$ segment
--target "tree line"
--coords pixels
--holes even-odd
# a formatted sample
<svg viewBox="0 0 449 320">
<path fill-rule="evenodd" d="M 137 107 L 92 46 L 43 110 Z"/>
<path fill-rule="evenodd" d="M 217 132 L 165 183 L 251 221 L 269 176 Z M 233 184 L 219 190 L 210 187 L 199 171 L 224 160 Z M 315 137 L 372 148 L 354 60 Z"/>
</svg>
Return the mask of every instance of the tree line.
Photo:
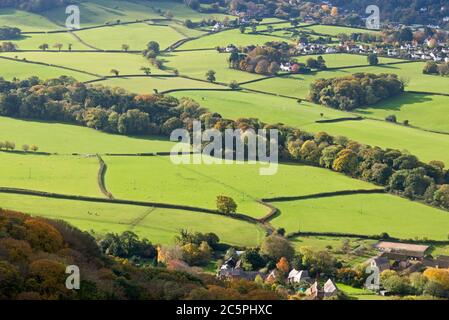
<svg viewBox="0 0 449 320">
<path fill-rule="evenodd" d="M 331 108 L 349 111 L 362 106 L 371 105 L 388 98 L 396 96 L 404 92 L 404 85 L 403 81 L 399 79 L 397 75 L 390 74 L 356 73 L 349 76 L 336 78 L 322 79 L 315 80 L 310 87 L 309 100 L 315 103 L 321 104 Z"/>
<path fill-rule="evenodd" d="M 21 34 L 21 30 L 19 28 L 3 26 L 4 27 L 0 27 L 0 40 L 12 40 L 20 38 Z"/>
<path fill-rule="evenodd" d="M 13 7 L 22 10 L 34 12 L 38 12 L 69 4 L 73 1 L 69 0 L 0 0 L 0 8 L 4 8 Z"/>
<path fill-rule="evenodd" d="M 310 72 L 312 68 L 317 69 L 325 69 L 326 67 L 323 57 L 319 57 L 318 59 L 310 58 L 308 59 L 306 64 L 300 63 L 295 59 L 291 57 L 291 46 L 285 42 L 269 42 L 262 46 L 250 46 L 240 49 L 234 48 L 230 54 L 228 61 L 230 68 L 252 73 L 267 75 L 276 75 L 281 69 L 282 64 L 288 65 L 291 73 L 306 73 Z M 222 51 L 221 47 L 216 50 Z"/>
<path fill-rule="evenodd" d="M 186 271 L 156 261 L 157 248 L 146 239 L 141 239 L 135 234 L 129 231 L 121 234 L 108 234 L 104 236 L 96 236 L 80 230 L 61 220 L 51 220 L 0 209 L 0 300 L 176 300 L 202 298 L 207 299 L 281 299 L 281 295 L 247 281 L 233 281 L 226 283 L 212 276 L 191 270 Z M 77 266 L 81 273 L 79 290 L 71 290 L 66 287 L 66 281 L 70 274 L 65 273 L 68 264 Z"/>
<path fill-rule="evenodd" d="M 281 124 L 267 124 L 257 119 L 242 118 L 234 120 L 225 119 L 220 114 L 210 112 L 190 98 L 177 99 L 173 97 L 159 94 L 132 94 L 122 89 L 78 83 L 72 78 L 64 77 L 43 81 L 34 76 L 28 79 L 11 81 L 0 79 L 0 116 L 58 121 L 75 123 L 106 132 L 129 135 L 146 135 L 150 134 L 168 136 L 174 129 L 183 128 L 192 131 L 193 121 L 200 120 L 205 128 L 214 128 L 222 132 L 226 129 L 256 130 L 263 129 L 279 129 L 279 153 L 281 160 L 295 161 L 330 169 L 360 179 L 384 186 L 390 192 L 400 194 L 410 199 L 417 199 L 449 210 L 449 174 L 442 162 L 437 160 L 426 163 L 419 161 L 416 156 L 393 149 L 383 149 L 362 144 L 340 136 L 335 137 L 323 132 L 313 134 Z M 354 79 L 364 79 L 372 89 L 372 94 L 382 95 L 391 90 L 395 92 L 403 87 L 395 75 L 373 75 L 355 74 Z M 352 94 L 354 84 L 350 82 L 339 90 L 339 95 L 343 95 L 344 89 Z M 360 86 L 359 80 L 351 81 L 356 83 L 355 87 Z M 363 94 L 361 87 L 356 93 Z"/>
<path fill-rule="evenodd" d="M 448 76 L 449 74 L 449 62 L 444 62 L 438 63 L 434 61 L 428 61 L 425 65 L 423 69 L 423 73 L 426 74 L 437 75 L 444 76 Z"/>
</svg>

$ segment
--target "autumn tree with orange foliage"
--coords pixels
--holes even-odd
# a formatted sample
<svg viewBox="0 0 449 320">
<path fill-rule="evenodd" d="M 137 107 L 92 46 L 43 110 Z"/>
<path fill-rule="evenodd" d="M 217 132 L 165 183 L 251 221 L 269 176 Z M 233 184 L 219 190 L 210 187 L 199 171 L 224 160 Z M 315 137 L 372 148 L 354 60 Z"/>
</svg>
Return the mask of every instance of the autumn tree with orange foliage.
<svg viewBox="0 0 449 320">
<path fill-rule="evenodd" d="M 290 269 L 288 260 L 284 257 L 281 257 L 281 258 L 276 265 L 276 268 L 284 273 L 290 272 L 289 271 Z"/>
</svg>

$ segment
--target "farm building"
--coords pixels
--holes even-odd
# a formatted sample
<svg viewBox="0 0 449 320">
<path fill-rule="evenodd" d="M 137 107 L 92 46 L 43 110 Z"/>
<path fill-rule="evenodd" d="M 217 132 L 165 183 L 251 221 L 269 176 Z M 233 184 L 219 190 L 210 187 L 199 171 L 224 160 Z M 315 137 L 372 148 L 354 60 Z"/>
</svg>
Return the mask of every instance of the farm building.
<svg viewBox="0 0 449 320">
<path fill-rule="evenodd" d="M 394 261 L 398 258 L 402 257 L 407 260 L 423 260 L 427 253 L 429 246 L 403 243 L 388 242 L 382 241 L 375 245 L 375 248 L 384 253 L 392 254 L 397 258 L 391 257 Z"/>
</svg>

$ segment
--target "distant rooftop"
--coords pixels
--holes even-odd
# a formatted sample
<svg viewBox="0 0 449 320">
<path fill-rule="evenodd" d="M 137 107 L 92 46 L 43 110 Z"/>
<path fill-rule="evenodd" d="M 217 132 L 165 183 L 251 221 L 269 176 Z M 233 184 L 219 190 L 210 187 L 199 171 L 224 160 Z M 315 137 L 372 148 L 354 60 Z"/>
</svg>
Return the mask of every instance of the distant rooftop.
<svg viewBox="0 0 449 320">
<path fill-rule="evenodd" d="M 377 249 L 389 251 L 404 251 L 415 252 L 419 252 L 423 253 L 426 252 L 429 247 L 429 246 L 423 245 L 419 245 L 403 243 L 388 242 L 382 241 L 375 245 Z"/>
</svg>

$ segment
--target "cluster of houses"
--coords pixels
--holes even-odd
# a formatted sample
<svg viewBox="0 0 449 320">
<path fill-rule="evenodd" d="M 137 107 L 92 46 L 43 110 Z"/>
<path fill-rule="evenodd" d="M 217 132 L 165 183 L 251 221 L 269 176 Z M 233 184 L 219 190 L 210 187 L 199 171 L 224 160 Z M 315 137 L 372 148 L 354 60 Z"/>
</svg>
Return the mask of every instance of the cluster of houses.
<svg viewBox="0 0 449 320">
<path fill-rule="evenodd" d="M 339 291 L 335 283 L 329 278 L 322 286 L 318 281 L 311 278 L 307 270 L 300 270 L 292 269 L 289 273 L 286 281 L 291 284 L 300 283 L 308 283 L 309 287 L 305 290 L 302 291 L 310 300 L 321 300 L 325 298 L 329 298 L 337 295 Z M 233 258 L 228 258 L 220 268 L 218 272 L 217 277 L 224 280 L 235 279 L 244 279 L 254 281 L 258 275 L 266 282 L 271 282 L 276 280 L 278 276 L 274 270 L 267 275 L 265 275 L 257 271 L 246 271 L 242 268 L 241 261 Z"/>
<path fill-rule="evenodd" d="M 401 274 L 405 275 L 422 270 L 429 267 L 438 268 L 449 268 L 449 256 L 439 256 L 435 258 L 429 254 L 430 247 L 426 245 L 381 241 L 373 247 L 379 252 L 377 256 L 371 258 L 366 261 L 371 267 L 378 268 L 379 272 L 387 270 L 394 270 Z M 309 299 L 316 300 L 333 297 L 338 294 L 339 290 L 336 284 L 329 278 L 322 286 L 318 280 L 310 278 L 308 270 L 300 270 L 292 269 L 285 280 L 290 284 L 301 283 L 309 283 L 308 289 L 302 291 Z M 224 280 L 235 279 L 244 279 L 254 281 L 258 275 L 266 282 L 272 282 L 276 280 L 279 275 L 274 270 L 267 274 L 264 274 L 258 271 L 244 271 L 241 260 L 233 258 L 229 258 L 218 270 L 217 277 Z M 380 291 L 380 294 L 386 294 L 386 291 Z M 244 252 L 236 252 L 240 255 Z"/>
<path fill-rule="evenodd" d="M 441 43 L 434 49 L 429 48 L 428 45 L 423 46 L 411 44 L 406 44 L 402 45 L 398 48 L 383 49 L 381 48 L 374 48 L 361 44 L 340 44 L 335 46 L 331 46 L 323 44 L 304 43 L 300 43 L 296 46 L 296 50 L 295 54 L 300 55 L 325 54 L 341 53 L 358 54 L 367 55 L 373 53 L 379 56 L 388 56 L 388 57 L 405 59 L 441 62 L 449 62 L 449 45 Z"/>
<path fill-rule="evenodd" d="M 381 241 L 374 246 L 379 252 L 378 256 L 372 258 L 368 261 L 372 267 L 378 267 L 380 272 L 387 270 L 394 270 L 402 273 L 407 274 L 421 270 L 427 267 L 442 268 L 449 268 L 449 256 L 439 256 L 435 258 L 429 254 L 429 246 L 413 244 L 390 242 Z"/>
</svg>

